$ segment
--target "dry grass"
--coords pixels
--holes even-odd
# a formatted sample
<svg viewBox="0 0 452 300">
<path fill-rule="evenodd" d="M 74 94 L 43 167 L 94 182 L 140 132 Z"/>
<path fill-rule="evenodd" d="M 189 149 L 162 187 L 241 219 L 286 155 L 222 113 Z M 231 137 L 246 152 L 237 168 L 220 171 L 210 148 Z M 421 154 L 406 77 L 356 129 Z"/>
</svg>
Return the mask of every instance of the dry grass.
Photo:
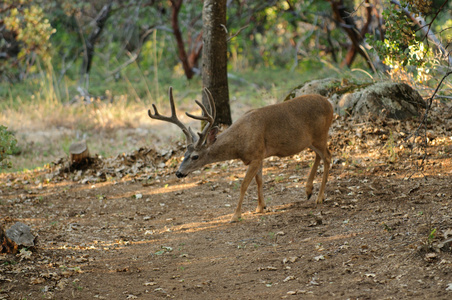
<svg viewBox="0 0 452 300">
<path fill-rule="evenodd" d="M 148 143 L 147 135 L 155 131 L 150 128 L 150 122 L 146 112 L 147 104 L 140 102 L 128 103 L 126 96 L 121 96 L 111 102 L 97 100 L 89 104 L 79 104 L 65 105 L 55 101 L 38 102 L 28 105 L 21 105 L 20 109 L 6 108 L 0 116 L 0 123 L 6 126 L 15 133 L 21 153 L 10 158 L 13 165 L 13 171 L 40 167 L 61 157 L 67 155 L 69 145 L 76 140 L 87 139 L 92 153 L 97 153 L 104 156 L 112 156 L 122 152 L 126 152 Z"/>
<path fill-rule="evenodd" d="M 183 136 L 176 126 L 150 119 L 147 114 L 147 109 L 151 107 L 151 103 L 137 99 L 130 101 L 126 95 L 122 95 L 106 100 L 95 100 L 88 104 L 84 102 L 77 102 L 73 104 L 63 104 L 58 101 L 50 100 L 38 101 L 17 107 L 6 107 L 0 117 L 0 123 L 8 127 L 15 135 L 21 152 L 17 155 L 11 157 L 13 168 L 6 171 L 19 171 L 43 166 L 68 155 L 68 150 L 71 143 L 81 139 L 86 139 L 91 153 L 107 157 L 130 152 L 141 147 L 153 147 L 159 149 L 164 149 L 178 140 L 182 140 Z M 175 95 L 177 103 L 178 114 L 182 121 L 196 130 L 200 124 L 182 114 L 184 111 L 201 112 L 191 110 L 199 108 L 192 101 L 197 96 Z M 161 114 L 170 114 L 166 95 L 157 101 Z M 245 111 L 249 109 L 251 104 L 245 104 L 241 101 L 239 108 L 234 109 L 234 115 L 240 115 Z"/>
</svg>

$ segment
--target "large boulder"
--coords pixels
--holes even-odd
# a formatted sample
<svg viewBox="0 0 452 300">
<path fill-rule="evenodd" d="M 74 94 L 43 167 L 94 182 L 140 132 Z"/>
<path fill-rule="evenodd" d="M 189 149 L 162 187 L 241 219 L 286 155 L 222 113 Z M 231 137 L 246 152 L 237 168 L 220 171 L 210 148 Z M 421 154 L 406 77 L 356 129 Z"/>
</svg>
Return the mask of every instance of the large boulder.
<svg viewBox="0 0 452 300">
<path fill-rule="evenodd" d="M 326 79 L 316 80 L 308 82 L 292 90 L 285 100 L 291 99 L 301 95 L 312 94 L 319 94 L 329 98 L 333 105 L 336 113 L 340 115 L 367 116 L 389 118 L 397 119 L 401 120 L 413 117 L 417 117 L 425 107 L 425 102 L 417 91 L 405 83 L 384 82 L 368 83 L 363 83 L 359 84 L 327 77 Z"/>
</svg>

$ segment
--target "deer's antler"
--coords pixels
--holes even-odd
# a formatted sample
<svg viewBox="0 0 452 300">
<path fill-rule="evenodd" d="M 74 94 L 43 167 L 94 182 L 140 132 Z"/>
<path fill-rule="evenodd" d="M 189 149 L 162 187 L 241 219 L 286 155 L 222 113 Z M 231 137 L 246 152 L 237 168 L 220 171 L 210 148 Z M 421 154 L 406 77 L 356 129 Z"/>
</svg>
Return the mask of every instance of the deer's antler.
<svg viewBox="0 0 452 300">
<path fill-rule="evenodd" d="M 202 110 L 204 115 L 200 116 L 196 116 L 186 112 L 186 115 L 194 119 L 208 122 L 209 124 L 205 126 L 202 132 L 200 133 L 198 132 L 199 139 L 197 139 L 195 146 L 195 147 L 200 146 L 204 143 L 209 132 L 212 127 L 213 127 L 216 115 L 216 110 L 214 100 L 212 95 L 210 91 L 206 88 L 204 88 L 204 92 L 206 93 L 209 103 L 210 108 L 210 112 L 208 112 L 206 108 L 202 103 L 197 100 L 195 100 L 195 101 Z"/>
<path fill-rule="evenodd" d="M 160 115 L 155 105 L 153 103 L 152 106 L 154 110 L 154 114 L 152 114 L 150 109 L 148 110 L 148 114 L 150 118 L 164 121 L 172 123 L 176 125 L 182 130 L 186 137 L 187 142 L 187 146 L 188 145 L 195 143 L 196 137 L 193 132 L 189 129 L 177 118 L 174 101 L 172 91 L 172 87 L 170 87 L 169 90 L 169 96 L 171 108 L 171 117 L 168 117 Z"/>
</svg>

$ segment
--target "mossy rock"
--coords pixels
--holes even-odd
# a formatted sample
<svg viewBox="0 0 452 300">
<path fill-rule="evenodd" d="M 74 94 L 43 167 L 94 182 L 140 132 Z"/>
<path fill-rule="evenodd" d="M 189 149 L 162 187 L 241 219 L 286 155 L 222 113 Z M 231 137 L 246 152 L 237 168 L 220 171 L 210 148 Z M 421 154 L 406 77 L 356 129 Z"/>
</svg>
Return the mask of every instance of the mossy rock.
<svg viewBox="0 0 452 300">
<path fill-rule="evenodd" d="M 350 113 L 354 115 L 369 115 L 402 120 L 414 117 L 418 117 L 426 105 L 425 102 L 417 91 L 405 83 L 381 82 L 369 86 L 363 90 L 353 93 L 343 95 L 336 106 L 344 113 Z"/>
<path fill-rule="evenodd" d="M 374 83 L 368 82 L 358 83 L 349 81 L 345 79 L 340 80 L 335 78 L 326 78 L 324 79 L 314 80 L 305 83 L 299 86 L 294 88 L 286 97 L 284 101 L 297 97 L 301 95 L 312 94 L 319 94 L 329 98 L 335 95 L 341 95 L 358 91 L 365 88 Z"/>
<path fill-rule="evenodd" d="M 288 94 L 284 100 L 285 101 L 295 98 L 302 95 L 311 94 L 319 94 L 326 97 L 330 97 L 330 96 L 336 88 L 338 86 L 341 84 L 341 80 L 333 78 L 324 78 L 326 79 L 313 80 L 296 87 Z"/>
<path fill-rule="evenodd" d="M 408 85 L 403 83 L 385 82 L 372 82 L 358 83 L 332 78 L 314 80 L 306 83 L 292 90 L 287 96 L 284 101 L 303 95 L 310 94 L 319 94 L 329 98 L 333 105 L 337 114 L 342 115 L 365 116 L 376 116 L 384 118 L 389 118 L 401 120 L 418 116 L 425 107 L 425 102 L 417 91 Z"/>
</svg>

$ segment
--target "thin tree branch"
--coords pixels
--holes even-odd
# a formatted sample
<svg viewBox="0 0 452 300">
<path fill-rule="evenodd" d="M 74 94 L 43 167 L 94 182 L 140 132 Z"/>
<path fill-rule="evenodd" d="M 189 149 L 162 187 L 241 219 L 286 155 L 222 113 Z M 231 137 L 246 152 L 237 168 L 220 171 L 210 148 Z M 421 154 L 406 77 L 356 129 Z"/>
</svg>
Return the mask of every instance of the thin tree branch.
<svg viewBox="0 0 452 300">
<path fill-rule="evenodd" d="M 430 32 L 431 28 L 432 25 L 435 20 L 438 16 L 439 14 L 447 3 L 448 1 L 449 0 L 445 0 L 441 6 L 437 11 L 432 19 L 428 24 L 428 28 L 427 33 Z M 425 39 L 425 36 L 424 37 Z"/>
<path fill-rule="evenodd" d="M 242 27 L 235 33 L 231 35 L 227 38 L 227 42 L 228 42 L 232 39 L 239 35 L 241 31 L 242 31 L 248 27 L 249 27 L 249 24 L 246 25 Z"/>
<path fill-rule="evenodd" d="M 436 45 L 438 49 L 443 55 L 447 57 L 449 65 L 450 66 L 452 66 L 452 58 L 451 56 L 441 42 L 432 31 L 431 31 L 429 26 L 426 26 L 427 23 L 425 21 L 421 16 L 417 17 L 414 16 L 407 8 L 402 6 L 399 1 L 393 0 L 391 0 L 391 3 L 396 5 L 400 7 L 400 8 L 405 14 L 407 16 L 416 24 L 419 26 L 425 35 L 429 39 Z M 442 4 L 445 5 L 445 3 L 449 0 L 446 0 L 446 2 Z"/>
<path fill-rule="evenodd" d="M 194 74 L 193 69 L 189 66 L 187 52 L 186 54 L 185 46 L 180 28 L 178 22 L 179 22 L 178 17 L 179 12 L 182 5 L 182 0 L 170 0 L 172 11 L 171 22 L 173 30 L 173 33 L 176 39 L 178 49 L 179 57 L 181 61 L 187 79 L 191 79 Z"/>
<path fill-rule="evenodd" d="M 141 49 L 140 49 L 133 53 L 128 53 L 129 57 L 129 59 L 121 65 L 116 68 L 108 73 L 106 77 L 108 77 L 112 76 L 120 71 L 124 68 L 136 61 L 139 56 Z"/>
</svg>

